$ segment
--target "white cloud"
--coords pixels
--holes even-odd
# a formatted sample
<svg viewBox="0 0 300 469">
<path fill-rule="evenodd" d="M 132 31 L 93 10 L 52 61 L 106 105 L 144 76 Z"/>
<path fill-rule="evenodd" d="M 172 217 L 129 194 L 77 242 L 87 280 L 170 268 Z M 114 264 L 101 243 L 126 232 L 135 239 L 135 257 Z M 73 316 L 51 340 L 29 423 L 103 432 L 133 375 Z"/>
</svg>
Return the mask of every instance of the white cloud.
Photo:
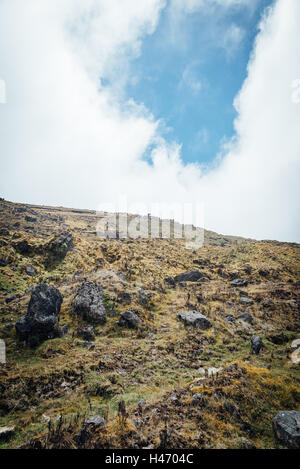
<svg viewBox="0 0 300 469">
<path fill-rule="evenodd" d="M 193 94 L 198 95 L 203 88 L 203 84 L 202 82 L 197 75 L 197 73 L 195 69 L 196 64 L 191 64 L 187 65 L 182 74 L 181 80 L 179 84 L 179 87 L 185 89 L 187 88 L 191 90 Z"/>
<path fill-rule="evenodd" d="M 42 0 L 3 0 L 0 4 L 0 74 L 7 87 L 7 104 L 0 106 L 0 171 L 1 191 L 6 198 L 19 201 L 92 208 L 96 208 L 100 202 L 117 200 L 120 193 L 127 194 L 129 201 L 146 202 L 204 201 L 206 208 L 206 226 L 222 233 L 288 240 L 299 240 L 299 146 L 300 108 L 291 98 L 291 83 L 300 77 L 298 26 L 300 19 L 300 5 L 298 0 L 278 0 L 274 9 L 263 22 L 248 69 L 248 76 L 236 101 L 238 116 L 236 123 L 236 137 L 210 171 L 203 174 L 198 165 L 184 165 L 180 157 L 180 146 L 165 141 L 159 134 L 159 124 L 147 110 L 133 102 L 124 102 L 123 85 L 131 77 L 130 60 L 139 54 L 143 37 L 154 32 L 165 1 L 107 0 Z M 150 145 L 155 145 L 149 162 L 144 156 Z M 99 76 L 108 82 L 107 86 L 100 86 Z"/>
<path fill-rule="evenodd" d="M 235 24 L 231 24 L 226 30 L 222 39 L 220 43 L 220 46 L 224 48 L 228 55 L 230 57 L 241 45 L 245 36 L 245 32 L 242 28 Z"/>
</svg>

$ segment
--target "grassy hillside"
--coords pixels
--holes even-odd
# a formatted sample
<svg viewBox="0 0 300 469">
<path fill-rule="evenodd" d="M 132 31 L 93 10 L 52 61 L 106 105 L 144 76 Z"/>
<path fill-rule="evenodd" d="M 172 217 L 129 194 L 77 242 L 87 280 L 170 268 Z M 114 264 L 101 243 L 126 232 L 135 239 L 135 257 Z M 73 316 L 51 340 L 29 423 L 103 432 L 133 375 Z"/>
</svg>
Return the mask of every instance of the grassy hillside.
<svg viewBox="0 0 300 469">
<path fill-rule="evenodd" d="M 299 302 L 299 245 L 269 241 L 260 242 L 205 232 L 205 246 L 197 250 L 186 250 L 184 240 L 169 239 L 105 240 L 96 237 L 97 213 L 89 211 L 24 205 L 1 201 L 0 206 L 0 288 L 0 338 L 4 339 L 7 347 L 7 365 L 0 365 L 0 426 L 11 425 L 16 426 L 14 435 L 8 441 L 0 441 L 0 448 L 24 447 L 77 447 L 74 438 L 86 416 L 100 414 L 107 420 L 107 426 L 95 431 L 86 446 L 110 448 L 246 448 L 251 447 L 264 448 L 279 447 L 272 430 L 272 419 L 279 410 L 300 410 L 299 365 L 291 361 L 291 342 L 300 337 Z M 40 282 L 48 283 L 58 288 L 63 296 L 59 325 L 69 325 L 68 334 L 62 338 L 46 341 L 34 349 L 17 340 L 14 323 L 26 313 L 32 287 Z M 97 282 L 103 287 L 107 319 L 106 325 L 95 327 L 95 347 L 86 347 L 76 333 L 82 322 L 70 315 L 71 304 L 78 287 L 85 278 Z M 178 312 L 196 309 L 208 317 L 214 327 L 205 331 L 186 327 L 177 318 Z M 73 246 L 64 256 L 54 258 L 49 249 L 49 242 L 64 231 L 73 235 Z M 120 328 L 115 324 L 121 312 L 136 307 L 142 320 L 137 331 Z M 171 287 L 164 279 L 191 270 L 200 270 L 204 275 L 204 281 Z M 264 347 L 259 355 L 251 355 L 250 340 L 254 333 L 262 338 Z M 249 285 L 235 289 L 230 283 L 237 278 L 244 278 Z M 254 320 L 252 324 L 239 317 L 248 311 Z M 120 401 L 125 401 L 126 411 L 121 415 L 118 411 Z M 210 376 L 210 367 L 220 369 Z M 142 301 L 140 288 L 147 299 Z M 196 393 L 203 395 L 199 400 L 194 397 Z M 252 300 L 245 304 L 241 298 Z"/>
</svg>

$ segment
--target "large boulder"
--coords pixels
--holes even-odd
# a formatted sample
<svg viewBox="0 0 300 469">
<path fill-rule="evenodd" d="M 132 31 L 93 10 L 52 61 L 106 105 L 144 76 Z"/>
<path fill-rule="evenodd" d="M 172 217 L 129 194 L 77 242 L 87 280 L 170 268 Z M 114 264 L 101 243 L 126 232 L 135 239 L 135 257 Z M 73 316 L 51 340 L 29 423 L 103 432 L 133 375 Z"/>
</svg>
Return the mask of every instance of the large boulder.
<svg viewBox="0 0 300 469">
<path fill-rule="evenodd" d="M 174 277 L 174 281 L 177 283 L 182 282 L 188 282 L 186 281 L 192 282 L 196 282 L 204 278 L 204 274 L 197 270 L 195 271 L 191 271 L 185 272 Z"/>
<path fill-rule="evenodd" d="M 138 312 L 137 310 L 132 308 L 121 313 L 120 319 L 117 321 L 117 325 L 122 327 L 126 327 L 130 329 L 137 329 L 139 324 L 140 320 L 138 316 Z"/>
<path fill-rule="evenodd" d="M 103 292 L 102 287 L 98 284 L 94 282 L 90 281 L 85 281 L 79 288 L 75 297 L 72 303 L 71 310 L 71 314 L 79 316 L 85 321 L 90 323 L 99 324 L 105 324 L 106 320 L 106 311 L 103 302 Z"/>
<path fill-rule="evenodd" d="M 280 411 L 273 420 L 273 429 L 276 436 L 281 443 L 286 447 L 290 449 L 300 449 L 300 412 L 296 411 Z"/>
<path fill-rule="evenodd" d="M 178 320 L 183 322 L 185 326 L 189 326 L 198 327 L 205 330 L 205 329 L 209 329 L 212 325 L 208 318 L 204 315 L 196 311 L 190 311 L 186 312 L 182 312 L 178 314 Z"/>
<path fill-rule="evenodd" d="M 29 303 L 26 315 L 19 319 L 15 325 L 18 338 L 24 340 L 32 344 L 37 344 L 50 337 L 53 335 L 63 299 L 61 293 L 55 287 L 44 284 L 40 284 L 33 289 Z"/>
</svg>

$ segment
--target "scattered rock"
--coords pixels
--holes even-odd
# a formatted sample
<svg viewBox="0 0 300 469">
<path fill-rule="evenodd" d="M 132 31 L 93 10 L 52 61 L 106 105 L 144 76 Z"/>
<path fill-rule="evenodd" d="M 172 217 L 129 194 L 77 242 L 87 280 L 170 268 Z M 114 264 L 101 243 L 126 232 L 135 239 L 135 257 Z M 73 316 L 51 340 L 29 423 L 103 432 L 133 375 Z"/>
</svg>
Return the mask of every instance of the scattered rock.
<svg viewBox="0 0 300 469">
<path fill-rule="evenodd" d="M 275 435 L 280 442 L 286 447 L 290 449 L 300 449 L 300 412 L 294 411 L 280 411 L 273 420 L 273 428 Z"/>
<path fill-rule="evenodd" d="M 166 283 L 168 283 L 171 287 L 175 287 L 176 285 L 176 283 L 174 279 L 170 277 L 167 277 L 164 279 Z"/>
<path fill-rule="evenodd" d="M 12 244 L 13 248 L 20 254 L 25 255 L 27 255 L 31 254 L 32 250 L 32 246 L 30 246 L 26 240 L 22 240 L 24 241 L 20 241 L 13 243 Z"/>
<path fill-rule="evenodd" d="M 5 267 L 9 264 L 9 260 L 7 258 L 3 257 L 1 258 L 0 259 L 0 267 Z"/>
<path fill-rule="evenodd" d="M 247 297 L 241 297 L 240 299 L 240 303 L 247 306 L 253 305 L 254 301 L 251 299 Z"/>
<path fill-rule="evenodd" d="M 91 435 L 87 429 L 83 428 L 78 431 L 79 432 L 75 435 L 74 440 L 76 445 L 80 448 L 82 447 L 88 442 L 91 437 Z"/>
<path fill-rule="evenodd" d="M 95 348 L 95 343 L 93 342 L 87 341 L 82 342 L 81 344 L 84 348 L 88 348 L 93 349 Z"/>
<path fill-rule="evenodd" d="M 258 336 L 252 336 L 251 341 L 251 350 L 252 354 L 256 354 L 258 355 L 263 347 L 263 343 L 260 337 Z"/>
<path fill-rule="evenodd" d="M 106 425 L 106 423 L 105 419 L 98 415 L 91 417 L 84 421 L 84 425 L 85 427 L 90 426 L 94 427 L 92 428 L 97 428 L 102 427 Z"/>
<path fill-rule="evenodd" d="M 241 319 L 246 322 L 250 324 L 253 324 L 254 320 L 253 316 L 248 312 L 246 312 L 244 313 L 240 315 L 239 314 L 239 319 Z"/>
<path fill-rule="evenodd" d="M 196 311 L 189 311 L 187 312 L 183 312 L 179 313 L 178 318 L 178 320 L 183 322 L 185 326 L 188 326 L 199 327 L 202 329 L 207 329 L 211 327 L 212 327 L 212 325 L 208 318 L 202 314 Z"/>
<path fill-rule="evenodd" d="M 37 218 L 35 217 L 25 216 L 25 221 L 34 223 L 37 222 Z"/>
<path fill-rule="evenodd" d="M 49 252 L 56 258 L 60 259 L 64 258 L 68 251 L 72 248 L 73 244 L 73 238 L 72 234 L 68 233 L 62 233 L 62 234 L 57 237 L 56 237 L 50 241 L 47 247 Z"/>
<path fill-rule="evenodd" d="M 247 286 L 248 284 L 248 282 L 246 280 L 238 278 L 239 279 L 234 279 L 231 283 L 232 286 L 235 287 L 240 287 Z"/>
<path fill-rule="evenodd" d="M 89 281 L 85 281 L 78 289 L 77 294 L 72 303 L 71 314 L 79 316 L 85 321 L 92 323 L 99 324 L 105 324 L 106 320 L 106 311 L 103 302 L 103 294 L 102 287 L 98 284 L 94 282 Z"/>
<path fill-rule="evenodd" d="M 119 320 L 117 321 L 117 325 L 122 327 L 126 327 L 132 329 L 137 329 L 140 321 L 138 315 L 138 311 L 135 309 L 129 309 L 122 313 Z"/>
<path fill-rule="evenodd" d="M 82 328 L 77 331 L 77 333 L 78 337 L 79 337 L 86 341 L 92 341 L 95 339 L 95 335 L 94 331 L 93 326 L 89 326 L 89 327 Z"/>
<path fill-rule="evenodd" d="M 55 287 L 44 284 L 41 284 L 33 289 L 28 307 L 27 314 L 18 320 L 16 324 L 16 331 L 20 340 L 30 341 L 32 345 L 39 343 L 49 337 L 49 334 L 53 333 L 55 325 L 57 321 L 63 299 L 61 293 Z"/>
<path fill-rule="evenodd" d="M 292 342 L 291 347 L 293 349 L 298 349 L 296 348 L 300 347 L 300 339 L 296 339 Z"/>
<path fill-rule="evenodd" d="M 139 303 L 142 305 L 146 305 L 148 301 L 148 299 L 146 295 L 142 289 L 140 287 L 138 290 L 139 299 Z"/>
<path fill-rule="evenodd" d="M 235 320 L 234 316 L 230 315 L 229 315 L 224 318 L 230 323 L 234 323 L 235 321 Z"/>
<path fill-rule="evenodd" d="M 30 265 L 28 265 L 27 267 L 26 265 L 25 271 L 27 275 L 31 276 L 35 276 L 37 273 L 36 269 Z"/>
<path fill-rule="evenodd" d="M 203 398 L 203 394 L 199 393 L 194 393 L 196 394 L 193 394 L 192 398 L 195 400 L 201 400 Z"/>
<path fill-rule="evenodd" d="M 176 283 L 183 282 L 188 282 L 186 281 L 192 282 L 196 282 L 204 278 L 204 274 L 197 270 L 195 271 L 189 271 L 175 276 L 174 280 Z"/>
</svg>

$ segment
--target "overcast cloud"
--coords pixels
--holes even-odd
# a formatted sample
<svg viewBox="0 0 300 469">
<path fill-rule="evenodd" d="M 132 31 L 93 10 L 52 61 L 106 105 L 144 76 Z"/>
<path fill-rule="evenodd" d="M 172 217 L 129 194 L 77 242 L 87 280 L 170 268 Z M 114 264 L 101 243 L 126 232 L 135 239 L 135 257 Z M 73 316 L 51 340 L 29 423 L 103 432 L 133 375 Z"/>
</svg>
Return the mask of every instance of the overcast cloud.
<svg viewBox="0 0 300 469">
<path fill-rule="evenodd" d="M 160 136 L 160 116 L 153 116 L 143 106 L 124 100 L 124 84 L 132 75 L 131 61 L 141 53 L 142 38 L 156 30 L 162 9 L 168 4 L 162 0 L 84 0 L 1 0 L 0 5 L 0 76 L 6 83 L 6 104 L 0 104 L 0 173 L 1 193 L 6 198 L 14 201 L 97 209 L 100 203 L 117 201 L 120 194 L 126 194 L 130 201 L 150 203 L 157 202 L 205 202 L 205 226 L 221 233 L 290 241 L 300 241 L 299 210 L 300 130 L 300 105 L 292 97 L 297 91 L 291 86 L 300 76 L 300 44 L 299 40 L 300 4 L 299 0 L 278 0 L 262 21 L 248 69 L 248 77 L 234 103 L 239 113 L 235 125 L 236 137 L 223 148 L 210 169 L 205 171 L 197 164 L 184 164 L 180 156 L 180 146 Z M 225 2 L 217 0 L 173 0 L 168 7 L 178 10 L 181 2 L 188 6 L 182 14 L 192 14 L 194 9 Z M 245 0 L 227 0 L 228 8 L 253 3 Z"/>
</svg>

